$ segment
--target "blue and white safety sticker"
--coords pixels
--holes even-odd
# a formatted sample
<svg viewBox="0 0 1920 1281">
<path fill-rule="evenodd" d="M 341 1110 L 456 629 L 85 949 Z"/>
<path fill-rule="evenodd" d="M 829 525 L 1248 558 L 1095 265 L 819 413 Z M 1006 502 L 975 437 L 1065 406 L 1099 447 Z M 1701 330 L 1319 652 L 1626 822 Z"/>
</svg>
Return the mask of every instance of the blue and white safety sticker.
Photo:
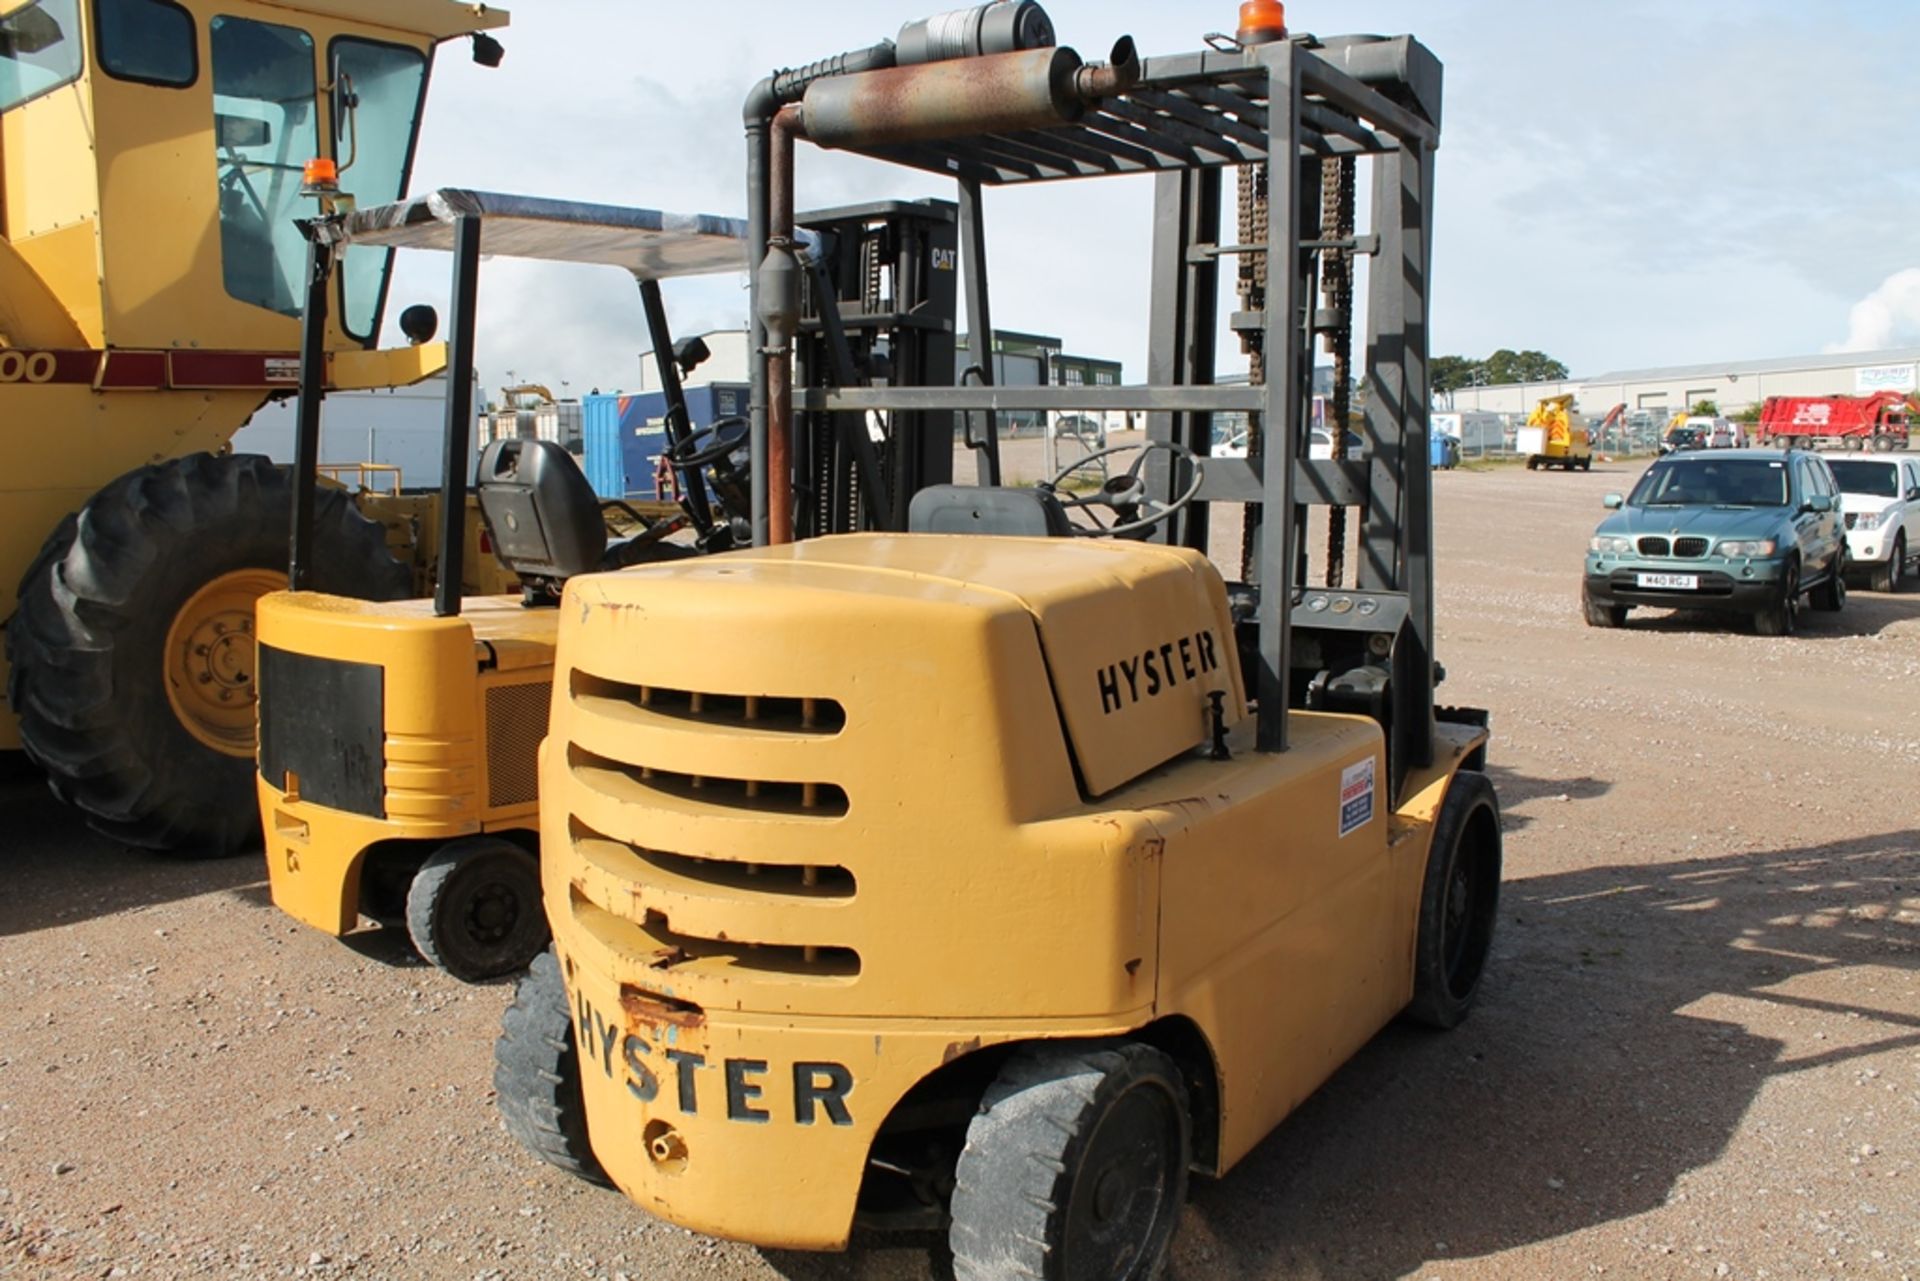
<svg viewBox="0 0 1920 1281">
<path fill-rule="evenodd" d="M 1372 820 L 1375 810 L 1375 757 L 1370 756 L 1345 767 L 1342 772 L 1339 800 L 1339 836 L 1343 838 Z"/>
</svg>

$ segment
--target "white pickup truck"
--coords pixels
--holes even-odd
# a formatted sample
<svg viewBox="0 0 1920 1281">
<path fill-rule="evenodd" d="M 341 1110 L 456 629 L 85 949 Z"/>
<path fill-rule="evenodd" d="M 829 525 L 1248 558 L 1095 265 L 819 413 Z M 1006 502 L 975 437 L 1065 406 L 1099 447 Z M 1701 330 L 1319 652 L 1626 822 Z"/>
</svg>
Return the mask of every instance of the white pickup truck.
<svg viewBox="0 0 1920 1281">
<path fill-rule="evenodd" d="M 1870 590 L 1881 592 L 1895 592 L 1920 556 L 1920 459 L 1879 457 L 1847 458 L 1828 457 L 1827 462 L 1839 488 L 1851 571 L 1866 576 Z"/>
</svg>

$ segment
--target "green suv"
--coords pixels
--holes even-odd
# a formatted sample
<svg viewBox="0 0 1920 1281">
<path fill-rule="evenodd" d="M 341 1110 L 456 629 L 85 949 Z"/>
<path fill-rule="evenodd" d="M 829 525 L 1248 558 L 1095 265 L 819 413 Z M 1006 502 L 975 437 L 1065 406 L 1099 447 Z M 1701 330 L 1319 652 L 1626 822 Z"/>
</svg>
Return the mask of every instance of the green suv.
<svg viewBox="0 0 1920 1281">
<path fill-rule="evenodd" d="M 1615 511 L 1595 531 L 1586 560 L 1583 600 L 1586 622 L 1594 627 L 1620 627 L 1634 606 L 1703 610 L 1750 616 L 1760 635 L 1791 635 L 1804 597 L 1818 610 L 1837 611 L 1844 607 L 1847 546 L 1835 482 L 1824 460 L 1810 452 L 1742 449 L 1674 453 L 1654 461 L 1624 501 L 1618 494 L 1608 494 L 1604 504 Z"/>
</svg>

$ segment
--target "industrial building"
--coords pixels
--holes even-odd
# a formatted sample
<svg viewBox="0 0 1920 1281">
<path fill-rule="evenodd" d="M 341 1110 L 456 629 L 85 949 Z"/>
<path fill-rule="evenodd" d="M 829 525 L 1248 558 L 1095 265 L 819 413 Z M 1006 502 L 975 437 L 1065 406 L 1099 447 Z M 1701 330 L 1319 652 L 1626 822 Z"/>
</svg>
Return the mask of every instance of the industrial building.
<svg viewBox="0 0 1920 1281">
<path fill-rule="evenodd" d="M 1713 401 L 1722 413 L 1733 414 L 1776 395 L 1814 396 L 1892 391 L 1911 394 L 1920 388 L 1920 346 L 1867 352 L 1839 353 L 1610 372 L 1565 380 L 1467 387 L 1439 396 L 1440 407 L 1459 411 L 1480 410 L 1511 414 L 1529 411 L 1540 398 L 1572 392 L 1583 410 L 1593 415 L 1620 403 L 1633 410 L 1673 413 L 1703 400 Z"/>
</svg>

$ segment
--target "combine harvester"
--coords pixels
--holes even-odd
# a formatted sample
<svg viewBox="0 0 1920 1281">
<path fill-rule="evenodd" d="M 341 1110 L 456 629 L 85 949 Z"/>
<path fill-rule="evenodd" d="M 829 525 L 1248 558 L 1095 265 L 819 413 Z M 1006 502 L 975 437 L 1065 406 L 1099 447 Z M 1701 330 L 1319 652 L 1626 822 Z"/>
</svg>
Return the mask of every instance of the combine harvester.
<svg viewBox="0 0 1920 1281">
<path fill-rule="evenodd" d="M 318 212 L 311 195 L 351 190 L 365 203 L 395 200 L 406 186 L 431 59 L 440 43 L 471 36 L 476 61 L 497 65 L 505 11 L 447 0 L 38 0 L 0 5 L 0 408 L 14 459 L 0 482 L 0 619 L 5 621 L 7 710 L 0 714 L 0 749 L 23 749 L 99 832 L 130 844 L 188 854 L 232 853 L 256 840 L 254 600 L 283 583 L 294 487 L 265 457 L 226 454 L 230 438 L 267 399 L 294 390 L 303 346 L 324 361 L 331 389 L 414 384 L 446 364 L 431 308 L 410 308 L 401 321 L 415 346 L 377 351 L 391 256 L 375 250 L 345 258 L 324 286 L 335 302 L 329 320 L 301 334 L 307 248 L 295 220 Z M 312 524 L 315 581 L 346 594 L 403 597 L 429 576 L 438 548 L 410 536 L 430 499 L 361 498 L 331 487 L 316 496 Z"/>
</svg>

